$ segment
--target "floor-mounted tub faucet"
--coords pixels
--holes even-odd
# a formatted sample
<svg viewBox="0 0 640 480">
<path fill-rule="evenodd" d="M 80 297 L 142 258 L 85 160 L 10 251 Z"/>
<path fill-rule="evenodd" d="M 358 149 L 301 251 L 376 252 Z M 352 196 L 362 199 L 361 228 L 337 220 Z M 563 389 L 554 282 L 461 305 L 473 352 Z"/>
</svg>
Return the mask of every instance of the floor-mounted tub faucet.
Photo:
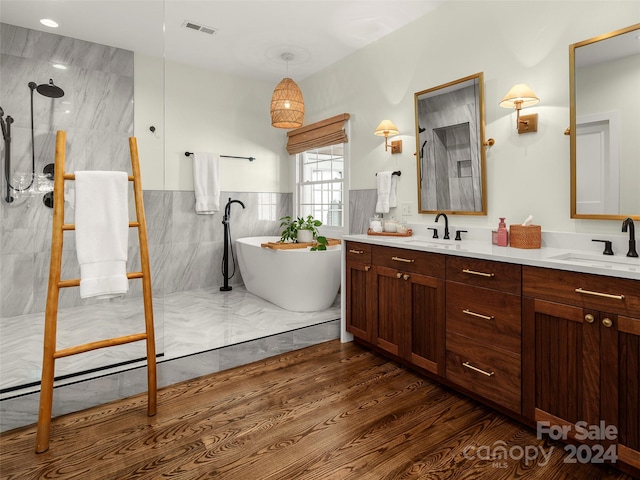
<svg viewBox="0 0 640 480">
<path fill-rule="evenodd" d="M 445 226 L 443 239 L 450 239 L 448 224 L 448 218 L 446 214 L 441 212 L 442 213 L 438 213 L 435 219 L 436 224 L 437 223 L 440 217 L 444 217 L 445 221 Z"/>
<path fill-rule="evenodd" d="M 622 232 L 627 232 L 629 229 L 629 248 L 628 252 L 626 256 L 629 257 L 639 257 L 636 249 L 635 230 L 634 223 L 632 219 L 628 217 L 623 221 L 622 226 Z"/>
<path fill-rule="evenodd" d="M 239 200 L 232 200 L 230 197 L 226 205 L 222 222 L 224 229 L 223 255 L 222 264 L 222 271 L 224 283 L 220 288 L 220 291 L 229 291 L 233 288 L 228 284 L 230 276 L 229 273 L 229 251 L 231 251 L 231 257 L 234 265 L 234 269 L 231 278 L 235 273 L 235 261 L 233 253 L 233 248 L 231 242 L 231 237 L 229 225 L 230 221 L 230 208 L 233 203 L 238 203 L 244 210 L 245 206 L 244 203 Z"/>
</svg>

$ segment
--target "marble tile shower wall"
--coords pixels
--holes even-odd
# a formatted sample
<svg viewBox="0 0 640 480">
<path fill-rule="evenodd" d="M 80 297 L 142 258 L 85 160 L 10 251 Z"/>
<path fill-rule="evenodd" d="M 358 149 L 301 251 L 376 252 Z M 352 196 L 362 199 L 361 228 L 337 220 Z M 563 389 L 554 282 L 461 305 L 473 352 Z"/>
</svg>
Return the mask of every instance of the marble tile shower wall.
<svg viewBox="0 0 640 480">
<path fill-rule="evenodd" d="M 53 162 L 56 130 L 66 130 L 68 139 L 66 170 L 71 171 L 86 169 L 99 170 L 130 170 L 128 138 L 133 134 L 134 52 L 0 23 L 0 103 L 6 116 L 12 116 L 11 172 L 31 172 L 32 149 L 30 99 L 33 93 L 33 130 L 36 173 L 41 173 L 44 165 Z M 41 196 L 16 198 L 11 204 L 0 200 L 0 292 L 0 316 L 12 316 L 44 310 L 49 264 L 51 210 L 43 205 Z M 64 92 L 64 97 L 55 99 L 44 97 L 29 87 L 30 81 L 39 84 L 48 83 L 51 78 Z M 67 289 L 61 297 L 61 306 L 73 304 L 77 289 Z M 66 71 L 53 68 L 53 62 L 66 65 Z M 73 241 L 68 241 L 65 233 L 66 248 L 73 247 Z M 64 265 L 65 276 L 73 268 Z M 6 183 L 3 178 L 2 187 L 4 199 Z"/>
</svg>

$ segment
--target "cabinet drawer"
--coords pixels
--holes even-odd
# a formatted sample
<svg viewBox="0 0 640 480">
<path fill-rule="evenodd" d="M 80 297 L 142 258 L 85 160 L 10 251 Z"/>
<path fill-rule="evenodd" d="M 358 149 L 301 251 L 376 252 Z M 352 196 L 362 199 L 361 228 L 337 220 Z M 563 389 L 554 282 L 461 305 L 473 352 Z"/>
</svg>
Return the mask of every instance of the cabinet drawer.
<svg viewBox="0 0 640 480">
<path fill-rule="evenodd" d="M 446 286 L 446 326 L 447 330 L 464 335 L 472 335 L 479 341 L 519 354 L 521 350 L 521 296 L 483 288 L 447 281 Z"/>
<path fill-rule="evenodd" d="M 445 272 L 445 255 L 406 249 L 378 246 L 374 246 L 372 253 L 373 264 L 396 269 L 403 272 L 407 272 L 418 273 L 434 277 L 444 278 Z"/>
<path fill-rule="evenodd" d="M 522 268 L 520 265 L 479 259 L 453 256 L 448 256 L 447 261 L 446 270 L 447 280 L 503 291 L 514 294 L 520 294 L 521 290 L 521 272 Z"/>
<path fill-rule="evenodd" d="M 555 302 L 564 303 L 585 308 L 590 308 L 611 313 L 623 314 L 632 317 L 640 317 L 640 281 L 635 280 L 536 267 L 524 266 L 523 271 L 523 295 Z"/>
<path fill-rule="evenodd" d="M 446 379 L 495 403 L 503 406 L 515 412 L 521 413 L 521 356 L 509 352 L 491 347 L 464 336 L 447 331 L 446 343 L 447 347 L 446 356 Z"/>
<path fill-rule="evenodd" d="M 370 264 L 371 262 L 371 254 L 372 246 L 369 244 L 347 241 L 345 250 L 346 252 L 346 257 L 347 261 L 355 261 Z"/>
</svg>

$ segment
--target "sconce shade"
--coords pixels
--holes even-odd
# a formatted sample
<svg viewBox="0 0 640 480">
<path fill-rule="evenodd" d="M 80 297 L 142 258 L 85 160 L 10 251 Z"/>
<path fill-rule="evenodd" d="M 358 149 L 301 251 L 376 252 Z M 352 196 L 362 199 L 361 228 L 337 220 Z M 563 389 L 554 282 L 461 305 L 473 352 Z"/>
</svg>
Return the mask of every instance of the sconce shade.
<svg viewBox="0 0 640 480">
<path fill-rule="evenodd" d="M 501 107 L 508 108 L 515 108 L 519 110 L 521 108 L 537 104 L 539 102 L 539 98 L 535 94 L 526 84 L 517 84 L 512 87 L 499 104 Z"/>
<path fill-rule="evenodd" d="M 385 136 L 385 151 L 388 151 L 388 148 L 391 147 L 391 153 L 393 154 L 402 152 L 402 140 L 398 140 L 391 142 L 390 146 L 388 142 L 388 138 L 391 134 L 391 136 L 398 135 L 399 131 L 395 125 L 390 120 L 386 119 L 386 120 L 381 121 L 379 125 L 375 128 L 374 134 L 378 136 Z"/>
<path fill-rule="evenodd" d="M 382 120 L 376 128 L 374 132 L 375 135 L 387 137 L 389 136 L 398 135 L 399 131 L 392 121 L 388 120 Z"/>
<path fill-rule="evenodd" d="M 275 88 L 272 95 L 270 111 L 271 115 L 272 126 L 278 128 L 289 129 L 301 127 L 303 123 L 304 115 L 304 102 L 301 90 L 295 82 L 290 78 L 284 78 Z"/>
</svg>

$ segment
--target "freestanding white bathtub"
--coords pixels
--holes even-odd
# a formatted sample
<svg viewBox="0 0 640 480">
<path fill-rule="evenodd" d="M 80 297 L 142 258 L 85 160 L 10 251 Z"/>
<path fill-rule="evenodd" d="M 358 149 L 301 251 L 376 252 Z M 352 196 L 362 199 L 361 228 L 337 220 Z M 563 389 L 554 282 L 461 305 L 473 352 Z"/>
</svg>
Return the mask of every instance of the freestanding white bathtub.
<svg viewBox="0 0 640 480">
<path fill-rule="evenodd" d="M 236 251 L 240 270 L 246 289 L 251 293 L 258 296 L 287 310 L 303 312 L 319 311 L 329 308 L 335 300 L 339 289 L 341 276 L 341 245 L 329 246 L 326 251 L 310 251 L 308 247 L 299 249 L 273 249 L 260 247 L 262 243 L 276 242 L 281 238 L 272 236 L 240 238 L 236 240 Z"/>
</svg>

